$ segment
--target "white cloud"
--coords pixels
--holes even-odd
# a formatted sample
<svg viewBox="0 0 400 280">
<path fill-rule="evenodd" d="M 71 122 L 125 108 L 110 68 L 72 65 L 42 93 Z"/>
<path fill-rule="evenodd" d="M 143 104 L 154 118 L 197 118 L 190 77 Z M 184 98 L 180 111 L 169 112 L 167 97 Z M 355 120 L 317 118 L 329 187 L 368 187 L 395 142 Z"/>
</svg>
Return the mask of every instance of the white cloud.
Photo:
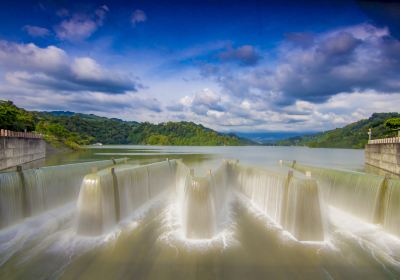
<svg viewBox="0 0 400 280">
<path fill-rule="evenodd" d="M 50 35 L 51 34 L 49 30 L 47 28 L 39 27 L 40 26 L 25 25 L 23 28 L 23 30 L 27 32 L 30 36 L 35 37 L 45 37 Z"/>
<path fill-rule="evenodd" d="M 147 16 L 143 10 L 137 9 L 132 13 L 131 20 L 133 26 L 134 26 L 138 23 L 142 23 L 147 21 Z"/>
<path fill-rule="evenodd" d="M 57 25 L 54 28 L 57 36 L 60 40 L 77 41 L 85 39 L 91 36 L 99 27 L 103 25 L 104 20 L 109 9 L 105 4 L 95 10 L 93 14 L 82 14 L 78 13 L 74 14 L 69 18 L 63 20 Z M 69 16 L 66 13 L 65 16 Z"/>
<path fill-rule="evenodd" d="M 128 91 L 134 91 L 140 86 L 137 79 L 128 75 L 107 69 L 98 64 L 94 59 L 87 57 L 82 57 L 72 58 L 63 50 L 54 46 L 50 46 L 41 48 L 32 43 L 28 44 L 22 44 L 12 43 L 5 41 L 0 41 L 0 67 L 4 67 L 5 75 L 6 79 L 14 85 L 18 85 L 36 88 L 47 88 L 56 90 L 73 91 L 85 90 L 100 91 L 108 93 L 122 93 Z"/>
</svg>

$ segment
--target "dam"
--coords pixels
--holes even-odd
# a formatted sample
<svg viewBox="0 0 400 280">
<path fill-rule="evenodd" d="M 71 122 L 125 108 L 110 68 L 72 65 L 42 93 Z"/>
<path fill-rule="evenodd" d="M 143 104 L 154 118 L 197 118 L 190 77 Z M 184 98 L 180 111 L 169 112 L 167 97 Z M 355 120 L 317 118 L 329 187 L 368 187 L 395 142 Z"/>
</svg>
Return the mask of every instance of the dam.
<svg viewBox="0 0 400 280">
<path fill-rule="evenodd" d="M 369 275 L 376 279 L 400 276 L 400 223 L 399 217 L 400 180 L 360 172 L 317 166 L 295 161 L 280 161 L 271 167 L 234 159 L 223 159 L 198 165 L 176 158 L 143 163 L 125 158 L 85 162 L 0 173 L 0 279 L 35 279 L 40 278 L 63 279 L 125 279 L 131 277 L 145 279 L 245 279 L 261 279 L 268 276 L 276 278 L 304 278 L 323 279 L 327 277 L 347 279 Z"/>
<path fill-rule="evenodd" d="M 0 132 L 0 170 L 1 170 L 13 167 L 40 159 L 44 158 L 46 155 L 46 144 L 41 135 L 35 133 L 27 132 L 17 132 L 1 129 Z"/>
</svg>

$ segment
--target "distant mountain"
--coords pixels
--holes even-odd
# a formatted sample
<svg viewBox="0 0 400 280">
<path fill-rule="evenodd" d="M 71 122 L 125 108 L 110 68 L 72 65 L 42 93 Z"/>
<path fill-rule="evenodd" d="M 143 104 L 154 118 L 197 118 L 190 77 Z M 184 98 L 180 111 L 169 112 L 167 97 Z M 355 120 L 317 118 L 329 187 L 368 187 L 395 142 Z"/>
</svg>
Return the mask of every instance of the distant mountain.
<svg viewBox="0 0 400 280">
<path fill-rule="evenodd" d="M 51 112 L 46 112 L 49 114 L 55 116 L 71 116 L 76 114 L 75 112 L 67 111 L 49 111 Z"/>
<path fill-rule="evenodd" d="M 274 145 L 281 140 L 303 135 L 311 133 L 312 132 L 295 132 L 275 131 L 271 131 L 267 132 L 233 132 L 240 137 L 246 138 L 256 142 L 260 144 L 269 145 Z"/>
<path fill-rule="evenodd" d="M 336 128 L 336 129 L 310 135 L 298 136 L 279 141 L 276 143 L 279 145 L 302 146 L 315 147 L 344 148 L 363 148 L 368 141 L 368 129 L 372 128 L 372 138 L 381 138 L 395 136 L 397 132 L 390 131 L 384 127 L 384 121 L 390 118 L 396 118 L 400 117 L 399 113 L 391 112 L 393 113 L 374 113 L 370 118 L 361 120 L 350 124 L 342 128 Z"/>
</svg>

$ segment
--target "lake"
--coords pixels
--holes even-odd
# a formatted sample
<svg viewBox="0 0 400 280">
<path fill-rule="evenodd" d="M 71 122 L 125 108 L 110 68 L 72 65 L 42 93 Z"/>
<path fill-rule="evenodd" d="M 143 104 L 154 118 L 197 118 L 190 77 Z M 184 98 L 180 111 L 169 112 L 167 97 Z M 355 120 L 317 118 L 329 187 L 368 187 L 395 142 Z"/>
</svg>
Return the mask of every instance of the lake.
<svg viewBox="0 0 400 280">
<path fill-rule="evenodd" d="M 84 151 L 53 155 L 46 159 L 41 165 L 48 165 L 72 163 L 87 161 L 126 157 L 130 159 L 145 163 L 167 158 L 174 159 L 181 158 L 187 164 L 201 169 L 204 164 L 209 168 L 213 168 L 220 163 L 221 159 L 237 159 L 244 163 L 270 167 L 277 167 L 279 160 L 295 160 L 302 163 L 313 165 L 360 171 L 364 171 L 364 150 L 356 149 L 341 149 L 294 147 L 268 146 L 219 146 L 215 147 L 195 146 L 149 146 L 127 145 L 106 145 L 102 146 L 90 146 Z"/>
</svg>

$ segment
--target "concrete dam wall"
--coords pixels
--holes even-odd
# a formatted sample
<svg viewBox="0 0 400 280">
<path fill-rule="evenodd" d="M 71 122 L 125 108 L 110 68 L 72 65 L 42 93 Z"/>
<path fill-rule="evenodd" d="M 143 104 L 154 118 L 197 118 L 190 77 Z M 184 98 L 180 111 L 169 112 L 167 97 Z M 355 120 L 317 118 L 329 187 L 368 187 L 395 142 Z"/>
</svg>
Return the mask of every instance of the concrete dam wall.
<svg viewBox="0 0 400 280">
<path fill-rule="evenodd" d="M 400 138 L 396 136 L 396 141 L 388 141 L 389 143 L 373 142 L 374 140 L 365 146 L 365 163 L 372 166 L 388 171 L 395 174 L 400 175 Z M 386 140 L 385 138 L 381 140 Z"/>
<path fill-rule="evenodd" d="M 40 159 L 45 157 L 46 153 L 46 145 L 44 140 L 39 135 L 31 133 L 18 132 L 14 132 L 5 130 L 1 130 L 0 139 L 0 170 L 6 169 L 12 167 L 29 162 Z"/>
</svg>

